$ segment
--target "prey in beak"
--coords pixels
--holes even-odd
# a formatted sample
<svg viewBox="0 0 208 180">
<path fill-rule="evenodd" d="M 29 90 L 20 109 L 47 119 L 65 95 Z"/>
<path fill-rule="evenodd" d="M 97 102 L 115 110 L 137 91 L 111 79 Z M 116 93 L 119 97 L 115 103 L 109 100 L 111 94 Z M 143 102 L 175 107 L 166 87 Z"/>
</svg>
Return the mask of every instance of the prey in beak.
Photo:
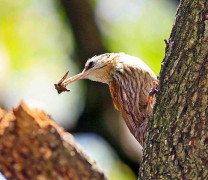
<svg viewBox="0 0 208 180">
<path fill-rule="evenodd" d="M 61 94 L 63 92 L 69 92 L 70 90 L 65 87 L 69 84 L 70 84 L 70 83 L 83 78 L 85 77 L 85 73 L 83 72 L 67 79 L 68 75 L 69 72 L 68 71 L 58 83 L 54 84 L 56 91 L 57 89 L 58 94 Z"/>
<path fill-rule="evenodd" d="M 115 63 L 120 56 L 120 55 L 112 53 L 112 54 L 107 53 L 99 56 L 95 56 L 91 58 L 86 62 L 84 70 L 81 73 L 67 79 L 68 75 L 68 72 L 64 75 L 62 79 L 56 84 L 54 84 L 55 88 L 59 94 L 66 91 L 71 91 L 66 88 L 66 86 L 69 84 L 77 80 L 82 79 L 88 79 L 94 81 L 96 81 L 108 84 L 111 79 L 111 71 L 116 63 Z"/>
</svg>

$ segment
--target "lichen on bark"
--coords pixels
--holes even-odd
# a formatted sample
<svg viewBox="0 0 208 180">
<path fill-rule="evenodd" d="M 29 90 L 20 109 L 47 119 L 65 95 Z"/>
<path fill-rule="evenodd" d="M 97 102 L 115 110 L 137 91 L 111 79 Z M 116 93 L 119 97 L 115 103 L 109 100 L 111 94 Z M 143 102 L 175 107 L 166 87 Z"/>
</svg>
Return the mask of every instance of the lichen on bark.
<svg viewBox="0 0 208 180">
<path fill-rule="evenodd" d="M 162 63 L 162 67 L 160 75 L 160 83 L 155 106 L 153 119 L 150 120 L 144 152 L 143 162 L 140 168 L 140 172 L 139 179 L 200 179 L 208 179 L 208 171 L 207 167 L 208 157 L 208 128 L 206 124 L 208 119 L 208 30 L 208 19 L 207 15 L 208 11 L 208 4 L 207 0 L 182 0 L 178 8 L 176 15 L 176 20 L 171 33 L 166 50 L 166 55 Z"/>
</svg>

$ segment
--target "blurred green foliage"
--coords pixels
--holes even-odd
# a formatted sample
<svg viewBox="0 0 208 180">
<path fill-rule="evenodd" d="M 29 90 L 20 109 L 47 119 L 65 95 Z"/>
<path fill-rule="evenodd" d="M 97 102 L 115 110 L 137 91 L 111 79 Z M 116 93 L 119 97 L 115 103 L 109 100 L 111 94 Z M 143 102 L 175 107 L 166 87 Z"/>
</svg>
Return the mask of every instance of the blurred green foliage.
<svg viewBox="0 0 208 180">
<path fill-rule="evenodd" d="M 132 15 L 127 15 L 131 9 L 123 10 L 121 10 L 120 14 L 119 19 L 116 20 L 112 18 L 105 18 L 105 14 L 98 15 L 101 21 L 101 27 L 103 27 L 105 33 L 104 40 L 106 47 L 112 52 L 123 52 L 139 57 L 149 65 L 154 71 L 158 76 L 160 69 L 162 60 L 164 56 L 165 49 L 165 45 L 164 40 L 169 38 L 170 33 L 174 18 L 175 8 L 174 4 L 170 1 L 162 0 L 151 0 L 147 1 L 135 1 L 135 5 L 138 5 L 138 14 L 132 13 Z M 127 2 L 132 3 L 132 1 L 125 0 L 127 4 L 124 6 L 128 6 Z M 112 11 L 117 11 L 115 6 L 113 6 Z M 105 11 L 108 13 L 108 10 Z"/>
<path fill-rule="evenodd" d="M 33 64 L 37 63 L 41 63 L 42 60 L 51 62 L 52 61 L 62 60 L 67 58 L 67 51 L 71 52 L 73 47 L 71 39 L 72 39 L 71 34 L 69 30 L 60 18 L 58 11 L 58 7 L 55 7 L 53 1 L 44 0 L 40 2 L 32 0 L 13 1 L 1 0 L 0 21 L 0 27 L 1 25 L 0 34 L 1 40 L 6 47 L 10 58 L 10 64 L 12 69 L 16 70 L 20 70 L 26 68 L 30 68 Z"/>
</svg>

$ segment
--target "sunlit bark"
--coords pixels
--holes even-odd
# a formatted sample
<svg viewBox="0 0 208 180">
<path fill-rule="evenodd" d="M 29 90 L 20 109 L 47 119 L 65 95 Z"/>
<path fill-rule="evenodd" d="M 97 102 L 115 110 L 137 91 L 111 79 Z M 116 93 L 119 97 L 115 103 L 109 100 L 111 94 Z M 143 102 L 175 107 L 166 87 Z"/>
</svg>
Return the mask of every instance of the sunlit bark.
<svg viewBox="0 0 208 180">
<path fill-rule="evenodd" d="M 22 103 L 16 108 L 15 108 L 13 113 L 5 111 L 0 109 L 0 172 L 9 180 L 21 179 L 22 180 L 60 180 L 90 180 L 94 179 L 102 180 L 106 179 L 101 171 L 97 168 L 96 164 L 87 157 L 79 148 L 70 134 L 66 132 L 45 114 L 41 111 L 34 110 L 30 110 L 27 106 Z"/>
<path fill-rule="evenodd" d="M 162 63 L 162 69 L 160 75 L 160 85 L 154 112 L 154 116 L 150 123 L 144 153 L 143 161 L 140 170 L 140 179 L 192 179 L 208 179 L 208 171 L 207 166 L 208 156 L 208 128 L 207 124 L 208 116 L 208 33 L 208 4 L 207 0 L 181 0 L 176 16 L 176 21 L 167 44 L 166 55 Z"/>
</svg>

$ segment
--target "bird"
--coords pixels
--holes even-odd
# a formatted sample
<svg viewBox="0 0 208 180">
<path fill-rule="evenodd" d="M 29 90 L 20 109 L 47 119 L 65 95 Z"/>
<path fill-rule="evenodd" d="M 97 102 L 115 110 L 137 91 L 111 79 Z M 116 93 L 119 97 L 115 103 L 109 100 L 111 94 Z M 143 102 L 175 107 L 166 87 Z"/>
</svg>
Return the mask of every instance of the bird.
<svg viewBox="0 0 208 180">
<path fill-rule="evenodd" d="M 115 109 L 119 110 L 127 126 L 132 134 L 140 144 L 143 147 L 147 131 L 149 118 L 152 116 L 153 107 L 155 102 L 155 97 L 154 93 L 157 89 L 153 86 L 157 80 L 156 76 L 149 66 L 140 59 L 134 56 L 129 55 L 124 53 L 105 53 L 91 58 L 86 61 L 85 65 L 84 70 L 80 73 L 67 79 L 68 75 L 68 71 L 64 76 L 55 86 L 59 94 L 60 93 L 66 91 L 70 91 L 65 87 L 69 84 L 77 80 L 82 79 L 87 79 L 103 83 L 108 84 Z"/>
</svg>

